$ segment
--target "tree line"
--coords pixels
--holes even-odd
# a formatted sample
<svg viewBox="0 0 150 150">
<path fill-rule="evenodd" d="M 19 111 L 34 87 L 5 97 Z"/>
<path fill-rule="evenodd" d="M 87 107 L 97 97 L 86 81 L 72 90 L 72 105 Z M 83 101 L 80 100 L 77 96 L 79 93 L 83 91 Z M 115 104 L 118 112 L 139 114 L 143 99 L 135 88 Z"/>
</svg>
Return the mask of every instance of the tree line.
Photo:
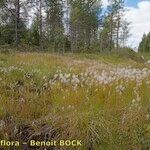
<svg viewBox="0 0 150 150">
<path fill-rule="evenodd" d="M 75 52 L 86 51 L 90 52 L 97 51 L 110 51 L 124 47 L 126 47 L 127 40 L 130 35 L 129 30 L 129 22 L 126 21 L 124 16 L 125 8 L 124 4 L 124 0 L 109 0 L 109 4 L 106 8 L 102 6 L 102 0 L 0 0 L 0 45 L 11 44 L 19 45 L 20 44 L 26 44 L 30 46 L 36 46 L 41 49 L 39 50 L 48 49 L 54 52 Z"/>
<path fill-rule="evenodd" d="M 142 40 L 139 45 L 138 51 L 141 52 L 150 52 L 150 32 L 146 35 L 145 33 L 143 36 Z"/>
</svg>

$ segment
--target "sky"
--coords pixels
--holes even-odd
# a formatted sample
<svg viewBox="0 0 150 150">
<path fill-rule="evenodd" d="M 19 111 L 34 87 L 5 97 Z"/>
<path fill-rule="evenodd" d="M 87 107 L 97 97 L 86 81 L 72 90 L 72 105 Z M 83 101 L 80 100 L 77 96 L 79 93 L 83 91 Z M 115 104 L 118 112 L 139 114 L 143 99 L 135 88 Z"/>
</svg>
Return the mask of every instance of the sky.
<svg viewBox="0 0 150 150">
<path fill-rule="evenodd" d="M 125 2 L 126 6 L 137 7 L 137 4 L 143 0 L 125 0 Z"/>
<path fill-rule="evenodd" d="M 128 40 L 127 45 L 137 50 L 137 48 L 142 38 L 144 33 L 147 34 L 149 31 L 150 33 L 150 0 L 126 0 L 125 3 L 125 5 L 128 11 L 126 11 L 125 16 L 125 17 L 130 24 L 130 29 L 131 35 Z M 108 0 L 103 0 L 103 5 L 106 6 L 108 5 Z"/>
</svg>

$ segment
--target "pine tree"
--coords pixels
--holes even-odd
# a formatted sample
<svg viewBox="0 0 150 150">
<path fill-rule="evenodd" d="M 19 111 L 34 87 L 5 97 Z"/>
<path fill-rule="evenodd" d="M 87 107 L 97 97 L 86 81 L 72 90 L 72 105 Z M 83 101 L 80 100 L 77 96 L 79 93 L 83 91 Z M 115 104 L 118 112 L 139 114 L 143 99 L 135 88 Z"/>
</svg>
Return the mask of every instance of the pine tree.
<svg viewBox="0 0 150 150">
<path fill-rule="evenodd" d="M 139 49 L 138 47 L 139 52 L 150 52 L 150 32 L 147 34 L 148 35 L 144 34 L 142 40 L 139 45 Z"/>
<path fill-rule="evenodd" d="M 9 0 L 7 1 L 2 1 L 0 4 L 0 12 L 1 25 L 0 27 L 2 32 L 2 28 L 3 30 L 3 35 L 1 31 L 1 37 L 2 39 L 4 35 L 5 42 L 10 44 L 15 42 L 17 46 L 19 44 L 21 40 L 24 36 L 26 31 L 26 24 L 25 26 L 26 18 L 26 13 L 25 8 L 26 10 L 25 3 L 27 1 L 15 0 Z M 11 39 L 10 41 L 10 37 L 11 35 Z"/>
<path fill-rule="evenodd" d="M 130 28 L 129 27 L 130 23 L 125 20 L 123 20 L 122 23 L 120 33 L 120 45 L 121 47 L 125 47 L 128 39 L 131 35 L 130 32 Z"/>
<path fill-rule="evenodd" d="M 47 7 L 46 10 L 46 35 L 48 40 L 53 46 L 53 51 L 55 52 L 60 50 L 61 52 L 63 45 L 64 32 L 63 15 L 63 4 L 62 0 L 46 0 Z"/>
<path fill-rule="evenodd" d="M 71 46 L 72 52 L 77 51 L 83 50 L 90 49 L 91 45 L 95 39 L 97 39 L 98 28 L 99 22 L 98 13 L 100 8 L 98 9 L 97 10 L 97 5 L 94 4 L 98 1 L 94 0 L 82 0 L 84 1 L 78 0 L 74 0 L 76 1 L 71 1 L 71 6 L 70 23 L 70 28 Z"/>
<path fill-rule="evenodd" d="M 40 35 L 38 23 L 39 23 L 38 17 L 36 16 L 32 23 L 30 30 L 30 38 L 29 36 L 31 44 L 36 46 L 40 46 Z"/>
<path fill-rule="evenodd" d="M 123 19 L 124 13 L 124 0 L 109 0 L 109 5 L 106 11 L 106 13 L 103 20 L 102 31 L 101 30 L 100 35 L 102 32 L 101 38 L 105 38 L 103 39 L 101 39 L 101 44 L 104 44 L 100 47 L 103 48 L 109 49 L 109 51 L 110 51 L 115 48 L 117 49 L 121 46 L 122 40 L 124 40 L 124 44 L 128 36 L 128 32 L 129 30 L 128 26 L 129 24 Z M 124 28 L 126 32 L 123 32 Z M 106 39 L 107 41 L 107 42 L 105 41 Z M 103 41 L 105 42 L 102 42 Z M 108 44 L 105 44 L 106 43 Z"/>
</svg>

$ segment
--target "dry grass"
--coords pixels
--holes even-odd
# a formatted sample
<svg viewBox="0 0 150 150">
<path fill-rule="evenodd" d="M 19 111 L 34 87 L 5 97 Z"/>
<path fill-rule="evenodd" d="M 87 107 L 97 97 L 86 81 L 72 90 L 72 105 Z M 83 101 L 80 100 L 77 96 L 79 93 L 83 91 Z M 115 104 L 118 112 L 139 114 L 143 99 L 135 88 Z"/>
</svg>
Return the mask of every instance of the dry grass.
<svg viewBox="0 0 150 150">
<path fill-rule="evenodd" d="M 94 150 L 125 150 L 129 149 L 142 150 L 148 150 L 150 146 L 150 67 L 144 64 L 135 62 L 131 63 L 131 59 L 125 63 L 103 63 L 99 60 L 84 59 L 76 56 L 65 56 L 50 54 L 26 53 L 20 53 L 12 55 L 0 55 L 0 139 L 10 139 L 14 138 L 17 140 L 28 141 L 31 137 L 37 139 L 43 139 L 47 134 L 49 139 L 81 139 L 83 143 L 82 147 L 74 148 L 69 149 Z"/>
</svg>

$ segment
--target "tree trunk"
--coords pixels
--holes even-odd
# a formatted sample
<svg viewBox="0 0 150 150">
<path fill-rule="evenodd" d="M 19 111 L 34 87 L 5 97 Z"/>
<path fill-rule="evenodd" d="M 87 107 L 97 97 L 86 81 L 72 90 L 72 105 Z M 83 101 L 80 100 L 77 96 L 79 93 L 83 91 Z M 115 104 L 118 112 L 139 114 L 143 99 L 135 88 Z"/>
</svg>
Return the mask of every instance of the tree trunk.
<svg viewBox="0 0 150 150">
<path fill-rule="evenodd" d="M 117 35 L 116 39 L 117 37 L 116 41 L 117 39 L 116 46 L 117 50 L 119 47 L 119 37 L 120 25 L 120 17 L 118 13 L 117 27 Z"/>
<path fill-rule="evenodd" d="M 43 1 L 39 0 L 39 6 L 40 4 L 39 9 L 39 20 L 40 18 L 39 22 L 39 26 L 40 40 L 40 46 L 42 51 L 43 49 L 43 36 L 42 23 L 42 2 Z"/>
<path fill-rule="evenodd" d="M 15 3 L 15 42 L 18 47 L 19 41 L 20 43 L 19 31 L 20 17 L 20 0 L 16 0 Z"/>
<path fill-rule="evenodd" d="M 113 37 L 113 14 L 111 15 L 110 24 L 110 41 L 109 50 L 112 51 Z"/>
</svg>

